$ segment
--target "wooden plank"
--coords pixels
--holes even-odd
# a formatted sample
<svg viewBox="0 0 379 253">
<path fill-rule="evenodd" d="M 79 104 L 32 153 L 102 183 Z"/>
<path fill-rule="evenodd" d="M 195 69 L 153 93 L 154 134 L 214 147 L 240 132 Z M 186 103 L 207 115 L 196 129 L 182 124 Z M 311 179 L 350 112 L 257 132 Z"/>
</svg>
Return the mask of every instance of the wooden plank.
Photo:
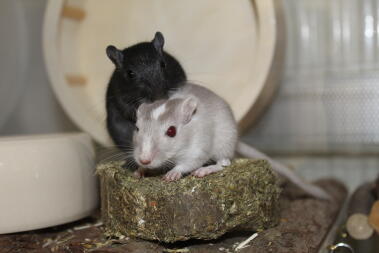
<svg viewBox="0 0 379 253">
<path fill-rule="evenodd" d="M 65 76 L 67 83 L 73 86 L 81 86 L 86 84 L 87 83 L 87 79 L 84 76 L 76 74 L 69 74 Z"/>
<path fill-rule="evenodd" d="M 76 21 L 80 21 L 84 19 L 86 14 L 84 10 L 77 7 L 76 7 L 65 5 L 62 10 L 62 17 L 63 17 L 75 20 Z"/>
</svg>

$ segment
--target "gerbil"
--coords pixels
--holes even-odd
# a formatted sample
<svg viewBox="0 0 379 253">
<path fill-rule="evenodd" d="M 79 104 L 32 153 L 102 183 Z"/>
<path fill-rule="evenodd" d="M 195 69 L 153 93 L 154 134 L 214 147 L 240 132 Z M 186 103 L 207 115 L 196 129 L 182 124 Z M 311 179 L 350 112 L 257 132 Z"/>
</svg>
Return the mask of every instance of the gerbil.
<svg viewBox="0 0 379 253">
<path fill-rule="evenodd" d="M 151 169 L 159 168 L 168 164 L 174 164 L 173 168 L 165 174 L 164 180 L 171 181 L 181 178 L 183 174 L 191 173 L 195 176 L 202 177 L 211 173 L 222 170 L 224 166 L 228 166 L 234 155 L 235 150 L 246 157 L 268 159 L 275 171 L 281 174 L 313 196 L 320 198 L 329 198 L 328 194 L 318 187 L 305 182 L 291 170 L 272 160 L 260 152 L 238 140 L 237 125 L 230 107 L 222 98 L 204 87 L 188 83 L 179 89 L 167 100 L 161 100 L 150 104 L 144 103 L 137 109 L 137 121 L 133 139 L 134 149 L 134 158 L 140 167 Z M 136 171 L 137 176 L 142 176 L 144 172 L 141 168 Z M 209 160 L 215 161 L 215 165 L 204 166 Z"/>
<path fill-rule="evenodd" d="M 186 84 L 183 88 L 179 90 L 172 95 L 169 100 L 160 101 L 150 104 L 142 104 L 137 111 L 137 129 L 133 138 L 134 148 L 134 158 L 139 165 L 151 169 L 162 167 L 168 161 L 173 163 L 176 166 L 168 172 L 164 178 L 169 181 L 177 180 L 184 174 L 192 172 L 195 175 L 201 177 L 216 171 L 220 170 L 225 166 L 230 165 L 230 160 L 234 155 L 235 146 L 237 141 L 237 130 L 236 123 L 231 110 L 228 104 L 215 94 L 206 88 L 192 84 Z M 217 164 L 204 167 L 201 167 L 210 160 L 214 160 Z"/>
<path fill-rule="evenodd" d="M 146 102 L 152 102 L 159 99 L 163 99 L 168 97 L 170 92 L 181 86 L 186 79 L 185 72 L 177 60 L 172 56 L 163 50 L 164 42 L 164 36 L 158 31 L 151 42 L 142 42 L 124 49 L 120 50 L 111 45 L 106 48 L 106 53 L 110 60 L 114 63 L 116 68 L 111 77 L 106 94 L 107 129 L 111 137 L 115 143 L 121 150 L 128 151 L 132 150 L 132 136 L 135 128 L 136 116 L 136 110 L 141 103 Z"/>
</svg>

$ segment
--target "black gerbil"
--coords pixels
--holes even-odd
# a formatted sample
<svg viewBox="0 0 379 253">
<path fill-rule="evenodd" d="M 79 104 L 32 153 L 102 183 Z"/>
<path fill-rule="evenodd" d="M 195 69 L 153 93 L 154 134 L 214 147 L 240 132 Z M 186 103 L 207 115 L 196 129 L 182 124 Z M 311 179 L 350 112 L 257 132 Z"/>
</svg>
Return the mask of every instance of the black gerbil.
<svg viewBox="0 0 379 253">
<path fill-rule="evenodd" d="M 162 33 L 156 32 L 154 39 L 150 42 L 142 42 L 118 51 L 116 47 L 111 45 L 106 48 L 107 55 L 114 64 L 116 68 L 112 75 L 107 89 L 106 96 L 107 128 L 110 135 L 118 148 L 125 151 L 132 149 L 132 138 L 136 120 L 136 111 L 140 104 L 144 102 L 152 102 L 161 99 L 168 98 L 170 92 L 173 91 L 186 82 L 186 74 L 178 61 L 172 56 L 163 50 L 164 40 Z"/>
</svg>

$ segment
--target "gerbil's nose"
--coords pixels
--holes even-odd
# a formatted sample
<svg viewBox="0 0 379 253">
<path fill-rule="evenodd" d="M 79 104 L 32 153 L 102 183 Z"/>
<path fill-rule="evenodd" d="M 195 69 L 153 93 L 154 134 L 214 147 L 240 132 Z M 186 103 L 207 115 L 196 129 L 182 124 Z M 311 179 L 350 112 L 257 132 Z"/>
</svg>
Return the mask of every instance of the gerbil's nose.
<svg viewBox="0 0 379 253">
<path fill-rule="evenodd" d="M 139 159 L 140 163 L 144 165 L 147 165 L 151 163 L 151 160 L 145 159 Z"/>
</svg>

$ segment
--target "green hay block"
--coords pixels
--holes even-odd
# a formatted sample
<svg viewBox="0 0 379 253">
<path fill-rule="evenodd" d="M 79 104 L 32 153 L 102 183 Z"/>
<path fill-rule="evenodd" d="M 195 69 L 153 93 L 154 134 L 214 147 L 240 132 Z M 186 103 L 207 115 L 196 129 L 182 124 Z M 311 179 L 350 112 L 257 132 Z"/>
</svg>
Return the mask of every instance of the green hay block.
<svg viewBox="0 0 379 253">
<path fill-rule="evenodd" d="M 222 171 L 202 178 L 196 178 L 192 176 L 185 177 L 175 182 L 164 182 L 160 176 L 140 179 L 134 178 L 131 172 L 121 167 L 121 163 L 115 162 L 99 165 L 97 169 L 101 179 L 102 217 L 108 233 L 116 235 L 123 235 L 150 240 L 157 240 L 165 242 L 183 241 L 190 239 L 215 239 L 229 231 L 253 231 L 262 230 L 276 225 L 279 218 L 279 205 L 278 200 L 280 193 L 276 177 L 271 170 L 267 160 L 258 160 L 238 159 Z"/>
</svg>

